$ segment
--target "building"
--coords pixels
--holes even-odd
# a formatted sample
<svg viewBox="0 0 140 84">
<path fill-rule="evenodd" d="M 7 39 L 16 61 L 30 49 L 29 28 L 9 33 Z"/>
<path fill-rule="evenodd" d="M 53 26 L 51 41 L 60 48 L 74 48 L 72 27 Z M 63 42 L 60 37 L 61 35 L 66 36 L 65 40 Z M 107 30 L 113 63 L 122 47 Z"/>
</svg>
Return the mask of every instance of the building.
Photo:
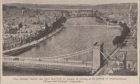
<svg viewBox="0 0 140 84">
<path fill-rule="evenodd" d="M 93 17 L 95 15 L 95 11 L 94 11 L 91 9 L 86 9 L 84 10 L 80 9 L 78 10 L 79 9 L 75 10 L 69 11 L 70 14 L 68 14 L 72 17 Z"/>
<path fill-rule="evenodd" d="M 126 62 L 126 66 L 125 64 L 126 68 L 127 69 L 133 72 L 137 72 L 137 52 L 135 51 L 129 51 L 127 54 L 125 62 Z"/>
</svg>

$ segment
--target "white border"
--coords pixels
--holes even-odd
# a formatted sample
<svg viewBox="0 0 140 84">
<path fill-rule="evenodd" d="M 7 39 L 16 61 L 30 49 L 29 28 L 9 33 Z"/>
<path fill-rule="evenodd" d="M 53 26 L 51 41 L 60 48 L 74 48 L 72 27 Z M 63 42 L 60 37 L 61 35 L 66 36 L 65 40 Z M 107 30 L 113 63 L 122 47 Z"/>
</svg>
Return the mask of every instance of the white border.
<svg viewBox="0 0 140 84">
<path fill-rule="evenodd" d="M 139 30 L 140 24 L 140 4 L 139 6 L 140 1 L 138 0 L 138 22 L 137 26 L 138 24 L 137 31 L 137 42 L 138 46 L 137 44 L 138 48 L 137 47 L 138 52 L 137 50 L 138 56 L 138 75 L 136 76 L 2 76 L 2 33 L 0 33 L 1 34 L 0 37 L 0 47 L 1 45 L 0 51 L 1 49 L 0 54 L 1 54 L 0 58 L 0 62 L 1 66 L 0 68 L 1 82 L 0 80 L 1 84 L 41 84 L 46 83 L 41 80 L 25 80 L 27 81 L 23 80 L 15 80 L 13 79 L 28 78 L 28 79 L 35 78 L 40 79 L 40 78 L 44 79 L 45 78 L 65 78 L 65 79 L 69 78 L 73 78 L 77 79 L 76 78 L 80 79 L 85 78 L 92 78 L 96 80 L 93 80 L 83 81 L 83 83 L 74 83 L 68 82 L 67 84 L 139 84 L 139 79 L 140 71 L 139 67 L 140 68 L 139 66 L 140 62 L 139 63 L 140 57 L 139 58 L 140 54 L 140 36 L 139 38 L 140 34 L 140 28 Z M 1 19 L 0 20 L 0 25 L 1 23 L 0 28 L 1 28 L 0 31 L 2 31 L 2 0 L 1 0 L 0 5 L 1 6 L 0 15 Z M 48 84 L 65 84 L 67 83 L 60 83 L 62 82 L 54 83 L 49 83 L 45 82 Z M 98 77 L 98 79 L 101 78 L 105 78 L 106 80 L 97 80 Z M 127 80 L 117 80 L 117 78 L 125 79 Z M 115 78 L 115 80 L 110 80 L 112 78 Z M 108 80 L 106 79 L 110 79 Z"/>
</svg>

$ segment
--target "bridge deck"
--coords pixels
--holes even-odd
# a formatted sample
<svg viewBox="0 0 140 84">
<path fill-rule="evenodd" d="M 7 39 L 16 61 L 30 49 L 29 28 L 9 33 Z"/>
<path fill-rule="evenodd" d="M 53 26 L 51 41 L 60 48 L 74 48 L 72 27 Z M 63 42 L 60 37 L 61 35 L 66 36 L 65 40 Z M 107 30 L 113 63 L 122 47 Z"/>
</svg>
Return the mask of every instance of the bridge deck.
<svg viewBox="0 0 140 84">
<path fill-rule="evenodd" d="M 9 66 L 17 68 L 31 69 L 46 70 L 55 70 L 66 71 L 70 72 L 68 71 L 77 72 L 90 72 L 92 68 L 92 62 L 88 62 L 84 63 L 81 61 L 69 60 L 61 59 L 57 60 L 53 59 L 55 60 L 45 59 L 41 59 L 37 58 L 31 59 L 24 58 L 8 57 L 4 57 L 3 60 L 4 67 L 11 67 Z"/>
</svg>

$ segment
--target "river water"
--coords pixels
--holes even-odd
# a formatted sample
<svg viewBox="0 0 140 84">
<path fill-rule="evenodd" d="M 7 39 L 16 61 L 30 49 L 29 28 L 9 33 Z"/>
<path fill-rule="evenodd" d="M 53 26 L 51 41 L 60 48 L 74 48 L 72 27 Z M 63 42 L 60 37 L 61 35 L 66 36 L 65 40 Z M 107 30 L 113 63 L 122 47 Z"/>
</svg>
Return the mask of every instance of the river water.
<svg viewBox="0 0 140 84">
<path fill-rule="evenodd" d="M 100 24 L 95 21 L 95 18 L 91 18 L 83 17 L 81 18 L 74 18 L 68 19 L 66 23 L 64 24 L 65 28 L 60 32 L 56 34 L 52 37 L 42 42 L 30 50 L 29 50 L 26 52 L 19 55 L 17 56 L 28 57 L 43 57 L 54 56 L 58 56 L 60 55 L 72 53 L 78 51 L 89 48 L 90 47 L 96 42 L 105 42 L 106 45 L 104 45 L 109 47 L 105 47 L 108 52 L 111 52 L 112 48 L 114 48 L 114 46 L 112 44 L 112 39 L 116 36 L 120 34 L 120 31 L 117 29 L 112 28 L 107 30 L 106 27 L 107 26 L 96 27 L 98 26 L 89 26 L 91 25 L 95 25 Z M 86 26 L 80 26 L 82 25 L 88 25 Z M 75 25 L 77 26 L 72 26 Z"/>
<path fill-rule="evenodd" d="M 116 28 L 111 28 L 107 30 L 106 27 L 107 26 L 89 26 L 92 25 L 99 25 L 101 24 L 97 23 L 95 18 L 83 17 L 79 18 L 72 18 L 68 19 L 66 23 L 64 25 L 65 28 L 63 30 L 56 34 L 52 37 L 48 39 L 47 39 L 31 49 L 23 53 L 18 55 L 18 56 L 23 57 L 42 57 L 57 56 L 71 53 L 92 47 L 95 42 L 104 42 L 105 46 L 104 44 L 105 53 L 110 53 L 115 47 L 112 43 L 113 38 L 115 38 L 115 36 L 120 35 L 120 31 Z M 91 61 L 92 56 L 91 54 L 87 54 L 80 57 L 76 56 L 75 60 L 84 60 L 86 56 L 87 61 L 88 60 Z M 88 25 L 86 26 L 80 26 L 82 25 Z M 77 26 L 72 26 L 75 25 Z M 25 76 L 25 73 L 24 74 Z"/>
</svg>

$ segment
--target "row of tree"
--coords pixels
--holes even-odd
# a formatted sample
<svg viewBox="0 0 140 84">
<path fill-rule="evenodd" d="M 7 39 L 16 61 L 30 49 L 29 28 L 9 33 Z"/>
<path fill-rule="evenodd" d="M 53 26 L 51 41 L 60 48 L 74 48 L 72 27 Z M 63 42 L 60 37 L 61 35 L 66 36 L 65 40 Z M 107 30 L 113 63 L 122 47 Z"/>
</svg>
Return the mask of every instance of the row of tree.
<svg viewBox="0 0 140 84">
<path fill-rule="evenodd" d="M 63 23 L 67 22 L 66 21 L 66 17 L 61 17 L 50 26 L 47 26 L 49 25 L 45 23 L 45 29 L 43 30 L 38 31 L 35 36 L 32 37 L 32 36 L 27 39 L 26 38 L 27 42 L 29 42 L 35 40 L 37 40 L 47 35 L 57 29 L 63 26 Z"/>
<path fill-rule="evenodd" d="M 113 44 L 119 46 L 121 46 L 128 35 L 129 35 L 130 31 L 130 30 L 126 23 L 124 23 L 120 22 L 119 24 L 123 29 L 120 36 L 116 36 L 113 41 Z"/>
</svg>

